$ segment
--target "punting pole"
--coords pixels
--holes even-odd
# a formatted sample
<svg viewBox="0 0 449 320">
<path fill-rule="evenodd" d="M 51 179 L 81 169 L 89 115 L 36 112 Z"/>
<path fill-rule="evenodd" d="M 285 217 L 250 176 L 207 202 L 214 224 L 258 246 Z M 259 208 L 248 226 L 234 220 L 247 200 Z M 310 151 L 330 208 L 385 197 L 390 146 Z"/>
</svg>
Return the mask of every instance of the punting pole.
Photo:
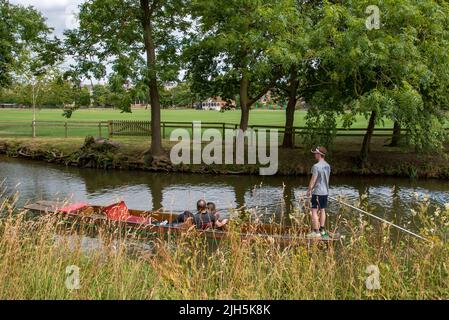
<svg viewBox="0 0 449 320">
<path fill-rule="evenodd" d="M 333 197 L 329 197 L 329 198 L 353 209 L 359 212 L 369 216 L 383 222 L 396 228 L 413 236 L 420 239 L 428 242 L 432 242 L 432 241 L 421 236 L 415 233 L 395 224 L 389 221 L 379 217 L 375 215 L 356 207 L 350 204 L 344 202 L 338 199 Z"/>
</svg>

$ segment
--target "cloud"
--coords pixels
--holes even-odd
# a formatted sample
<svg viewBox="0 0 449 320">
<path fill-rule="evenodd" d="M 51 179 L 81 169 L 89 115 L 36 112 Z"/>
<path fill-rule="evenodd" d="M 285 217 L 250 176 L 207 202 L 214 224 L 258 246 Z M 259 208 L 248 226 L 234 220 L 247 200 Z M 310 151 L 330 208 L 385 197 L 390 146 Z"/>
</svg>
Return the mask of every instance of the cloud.
<svg viewBox="0 0 449 320">
<path fill-rule="evenodd" d="M 20 4 L 26 6 L 32 6 L 41 12 L 43 16 L 47 18 L 47 23 L 50 27 L 54 28 L 55 35 L 61 38 L 63 33 L 65 29 L 73 28 L 77 26 L 76 21 L 76 15 L 78 11 L 78 5 L 84 1 L 82 0 L 10 0 L 10 3 L 15 4 Z"/>
</svg>

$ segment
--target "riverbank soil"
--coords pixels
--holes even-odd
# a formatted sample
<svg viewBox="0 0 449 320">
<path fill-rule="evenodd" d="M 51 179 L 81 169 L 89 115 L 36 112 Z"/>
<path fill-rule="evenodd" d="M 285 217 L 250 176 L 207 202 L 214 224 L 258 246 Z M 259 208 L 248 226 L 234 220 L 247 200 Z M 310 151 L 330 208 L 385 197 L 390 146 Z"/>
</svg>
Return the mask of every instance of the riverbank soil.
<svg viewBox="0 0 449 320">
<path fill-rule="evenodd" d="M 86 145 L 84 138 L 0 138 L 0 153 L 12 157 L 17 157 L 56 163 L 68 166 L 108 169 L 139 170 L 174 172 L 209 173 L 220 174 L 259 174 L 259 165 L 176 165 L 154 162 L 149 165 L 145 164 L 145 153 L 148 149 L 150 143 L 146 138 L 118 138 L 111 141 L 102 139 Z M 328 160 L 331 163 L 334 175 L 345 175 L 388 176 L 422 178 L 449 178 L 449 148 L 442 155 L 430 154 L 416 154 L 412 149 L 405 147 L 385 147 L 385 138 L 379 137 L 373 138 L 369 160 L 363 169 L 358 165 L 359 161 L 360 139 L 344 137 L 337 139 Z M 280 148 L 278 175 L 308 175 L 314 162 L 309 150 L 303 148 L 289 149 Z M 164 149 L 169 150 L 175 143 L 164 140 Z"/>
</svg>

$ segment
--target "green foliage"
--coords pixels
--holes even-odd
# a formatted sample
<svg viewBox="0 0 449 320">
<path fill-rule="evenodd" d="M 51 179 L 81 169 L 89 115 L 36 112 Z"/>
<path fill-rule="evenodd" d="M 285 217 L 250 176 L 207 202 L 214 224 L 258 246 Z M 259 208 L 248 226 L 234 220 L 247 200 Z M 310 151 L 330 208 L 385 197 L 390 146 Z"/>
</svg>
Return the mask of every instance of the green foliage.
<svg viewBox="0 0 449 320">
<path fill-rule="evenodd" d="M 103 85 L 98 85 L 98 84 L 93 86 L 93 90 L 92 95 L 93 105 L 96 107 L 103 107 L 109 104 L 109 100 L 110 92 L 108 87 Z"/>
<path fill-rule="evenodd" d="M 75 87 L 69 82 L 65 80 L 57 73 L 50 73 L 50 77 L 42 78 L 39 82 L 34 84 L 36 92 L 38 89 L 39 93 L 35 95 L 35 100 L 36 106 L 40 108 L 44 107 L 49 108 L 60 108 L 67 104 L 73 104 L 79 94 L 79 88 Z M 10 87 L 0 91 L 0 101 L 4 103 L 9 103 L 22 104 L 28 106 L 32 106 L 33 102 L 32 89 L 33 83 L 24 83 L 15 81 L 10 86 Z"/>
<path fill-rule="evenodd" d="M 46 72 L 47 68 L 61 60 L 62 56 L 62 51 L 59 39 L 50 37 L 52 29 L 47 26 L 44 18 L 41 13 L 32 7 L 11 4 L 7 1 L 1 0 L 0 5 L 0 45 L 1 49 L 0 67 L 1 71 L 0 87 L 12 83 L 12 78 L 17 77 L 21 78 L 23 73 L 28 72 L 34 76 L 39 76 Z"/>
<path fill-rule="evenodd" d="M 189 39 L 184 58 L 187 60 L 188 75 L 192 82 L 192 89 L 202 96 L 219 96 L 234 100 L 242 86 L 241 81 L 245 76 L 249 82 L 248 95 L 250 99 L 257 96 L 273 86 L 272 82 L 280 77 L 281 64 L 278 60 L 287 53 L 282 46 L 287 41 L 284 37 L 291 23 L 288 19 L 295 16 L 291 14 L 295 1 L 268 1 L 248 0 L 242 1 L 194 0 L 192 4 L 192 14 L 196 28 Z"/>
<path fill-rule="evenodd" d="M 449 21 L 449 8 L 446 2 L 414 0 L 356 1 L 347 0 L 334 3 L 324 2 L 319 18 L 316 22 L 310 48 L 316 52 L 313 63 L 309 65 L 306 76 L 309 88 L 304 92 L 308 102 L 324 112 L 331 110 L 338 114 L 349 112 L 353 115 L 360 114 L 367 116 L 373 111 L 377 112 L 377 122 L 386 117 L 399 123 L 410 131 L 410 140 L 420 151 L 426 148 L 441 149 L 444 140 L 442 128 L 445 118 L 441 111 L 448 102 L 447 98 L 449 61 L 449 32 L 446 27 Z M 379 30 L 368 30 L 365 25 L 366 16 L 365 11 L 367 6 L 375 4 L 380 8 L 381 25 Z M 352 116 L 345 114 L 345 124 L 350 127 Z"/>
<path fill-rule="evenodd" d="M 178 107 L 191 108 L 194 102 L 201 101 L 200 96 L 191 91 L 190 83 L 186 82 L 181 82 L 169 88 L 161 88 L 160 92 L 161 94 L 161 105 L 165 108 L 173 108 Z"/>
<path fill-rule="evenodd" d="M 10 76 L 11 66 L 13 62 L 12 49 L 12 45 L 14 41 L 13 36 L 9 30 L 10 24 L 11 22 L 9 18 L 9 3 L 5 0 L 0 0 L 0 88 L 4 87 L 11 84 L 11 78 Z"/>
<path fill-rule="evenodd" d="M 91 102 L 91 98 L 89 88 L 87 87 L 82 87 L 81 89 L 77 90 L 75 98 L 75 105 L 76 107 L 80 107 L 85 106 L 83 107 L 90 106 Z"/>
<path fill-rule="evenodd" d="M 80 5 L 80 28 L 65 31 L 67 52 L 75 61 L 67 75 L 74 79 L 100 79 L 106 76 L 106 65 L 110 64 L 112 71 L 109 75 L 109 83 L 111 94 L 110 99 L 112 104 L 129 113 L 131 103 L 135 101 L 148 102 L 148 85 L 149 75 L 144 54 L 145 50 L 142 23 L 141 19 L 142 13 L 140 2 L 135 0 L 89 0 Z M 153 70 L 162 84 L 177 79 L 179 68 L 178 60 L 180 40 L 176 33 L 184 28 L 183 21 L 179 18 L 183 11 L 182 0 L 174 0 L 155 5 L 152 23 L 154 41 L 158 49 L 158 59 L 157 70 Z"/>
<path fill-rule="evenodd" d="M 313 107 L 309 109 L 305 117 L 305 124 L 310 129 L 302 134 L 306 150 L 309 150 L 309 148 L 314 148 L 318 146 L 325 146 L 330 149 L 332 145 L 337 132 L 337 118 L 335 113 L 331 110 L 322 111 L 317 108 Z"/>
</svg>

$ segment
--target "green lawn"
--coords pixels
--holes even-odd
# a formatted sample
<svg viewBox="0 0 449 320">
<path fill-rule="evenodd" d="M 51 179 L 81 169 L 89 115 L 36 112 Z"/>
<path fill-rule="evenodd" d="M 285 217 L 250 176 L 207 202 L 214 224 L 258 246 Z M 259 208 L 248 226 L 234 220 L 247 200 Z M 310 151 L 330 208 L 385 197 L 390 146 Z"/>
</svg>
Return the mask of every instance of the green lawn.
<svg viewBox="0 0 449 320">
<path fill-rule="evenodd" d="M 222 113 L 215 111 L 201 111 L 189 109 L 190 110 L 162 110 L 162 121 L 185 121 L 189 122 L 193 121 L 239 123 L 240 117 L 240 111 L 229 111 Z M 73 113 L 72 117 L 67 121 L 93 121 L 116 120 L 150 120 L 150 110 L 136 110 L 131 113 L 122 113 L 116 110 L 108 110 L 104 109 L 96 110 L 79 110 Z M 284 125 L 285 117 L 285 111 L 253 110 L 250 114 L 250 124 L 255 125 Z M 0 109 L 0 121 L 32 121 L 32 110 Z M 61 109 L 44 109 L 37 112 L 37 120 L 56 120 L 65 121 Z M 304 126 L 305 111 L 297 111 L 295 118 L 295 126 Z M 360 115 L 353 127 L 365 128 L 367 124 L 367 120 Z M 390 121 L 386 121 L 385 125 L 388 127 L 392 125 Z"/>
<path fill-rule="evenodd" d="M 69 137 L 83 137 L 87 135 L 99 136 L 100 132 L 98 127 L 95 123 L 88 127 L 78 127 L 74 122 L 90 121 L 95 122 L 110 120 L 150 120 L 150 110 L 135 110 L 131 113 L 122 113 L 118 110 L 102 109 L 80 110 L 74 112 L 71 118 L 67 119 L 62 116 L 62 110 L 58 109 L 43 109 L 37 112 L 37 121 L 67 121 L 69 124 L 67 133 Z M 221 122 L 234 124 L 238 124 L 240 120 L 240 111 L 229 111 L 222 113 L 215 111 L 203 111 L 189 109 L 185 110 L 162 110 L 162 121 L 175 122 L 190 122 L 194 121 L 211 122 Z M 26 109 L 0 109 L 0 136 L 21 136 L 26 137 L 31 135 L 32 110 Z M 266 125 L 283 126 L 285 121 L 285 111 L 261 110 L 253 110 L 250 114 L 250 125 Z M 65 137 L 65 129 L 62 124 L 58 126 L 39 123 L 37 127 L 37 135 L 41 137 Z M 306 111 L 296 111 L 295 126 L 304 126 Z M 359 116 L 354 124 L 353 128 L 361 128 L 363 132 L 367 125 L 367 121 L 364 117 Z M 107 127 L 103 127 L 101 133 L 102 137 L 107 135 Z M 174 128 L 166 128 L 165 132 L 166 138 Z M 387 121 L 384 126 L 392 128 L 392 123 Z"/>
</svg>

